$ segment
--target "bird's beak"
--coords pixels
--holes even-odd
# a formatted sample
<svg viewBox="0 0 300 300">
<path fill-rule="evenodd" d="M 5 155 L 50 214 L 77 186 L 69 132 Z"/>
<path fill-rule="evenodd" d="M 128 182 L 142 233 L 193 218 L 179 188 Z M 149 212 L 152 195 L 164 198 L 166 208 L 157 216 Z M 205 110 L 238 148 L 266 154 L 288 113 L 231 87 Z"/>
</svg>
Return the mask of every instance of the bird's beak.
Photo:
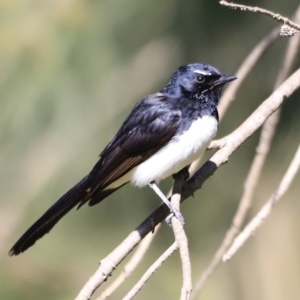
<svg viewBox="0 0 300 300">
<path fill-rule="evenodd" d="M 237 79 L 237 77 L 236 76 L 228 75 L 222 75 L 218 80 L 214 82 L 214 86 L 222 85 L 226 83 Z"/>
</svg>

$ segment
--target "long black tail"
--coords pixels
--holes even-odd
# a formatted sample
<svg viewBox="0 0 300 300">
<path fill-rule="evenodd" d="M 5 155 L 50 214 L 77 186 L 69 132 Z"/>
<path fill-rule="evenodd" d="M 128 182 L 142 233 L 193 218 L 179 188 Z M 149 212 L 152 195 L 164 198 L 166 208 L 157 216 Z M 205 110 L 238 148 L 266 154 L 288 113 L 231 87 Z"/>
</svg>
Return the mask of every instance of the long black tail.
<svg viewBox="0 0 300 300">
<path fill-rule="evenodd" d="M 51 230 L 58 221 L 73 208 L 88 196 L 87 191 L 89 187 L 87 178 L 89 177 L 86 176 L 76 185 L 65 194 L 52 206 L 30 227 L 14 245 L 9 252 L 10 256 L 17 255 L 23 252 L 33 245 L 36 241 L 42 237 Z"/>
</svg>

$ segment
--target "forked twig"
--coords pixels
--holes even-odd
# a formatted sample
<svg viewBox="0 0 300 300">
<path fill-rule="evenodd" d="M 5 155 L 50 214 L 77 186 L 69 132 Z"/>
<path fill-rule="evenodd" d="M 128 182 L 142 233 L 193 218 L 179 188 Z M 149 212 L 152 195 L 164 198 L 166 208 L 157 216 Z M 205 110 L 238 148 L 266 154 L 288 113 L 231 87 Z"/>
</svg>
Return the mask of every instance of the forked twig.
<svg viewBox="0 0 300 300">
<path fill-rule="evenodd" d="M 290 20 L 289 18 L 281 16 L 280 14 L 276 13 L 270 11 L 259 7 L 255 7 L 244 5 L 233 3 L 232 2 L 230 3 L 224 0 L 220 0 L 220 4 L 233 9 L 239 9 L 243 11 L 247 11 L 256 13 L 260 13 L 271 17 L 276 20 L 286 25 L 288 25 L 292 28 L 297 29 L 295 30 L 300 31 L 300 25 Z"/>
<path fill-rule="evenodd" d="M 247 239 L 249 239 L 262 224 L 264 220 L 268 217 L 272 210 L 274 206 L 282 197 L 288 189 L 299 169 L 300 165 L 300 145 L 299 145 L 295 155 L 291 162 L 289 167 L 282 179 L 277 189 L 273 194 L 268 201 L 262 208 L 258 213 L 248 224 L 245 228 L 235 239 L 232 245 L 224 255 L 223 257 L 223 261 L 228 261 L 244 244 Z"/>
</svg>

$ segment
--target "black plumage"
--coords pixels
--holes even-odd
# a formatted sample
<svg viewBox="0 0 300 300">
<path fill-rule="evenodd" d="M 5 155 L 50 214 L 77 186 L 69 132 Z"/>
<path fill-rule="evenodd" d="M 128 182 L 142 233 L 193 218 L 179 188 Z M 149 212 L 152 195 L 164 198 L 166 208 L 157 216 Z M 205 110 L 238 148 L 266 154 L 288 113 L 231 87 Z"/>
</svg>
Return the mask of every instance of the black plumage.
<svg viewBox="0 0 300 300">
<path fill-rule="evenodd" d="M 171 77 L 167 85 L 158 93 L 148 96 L 138 102 L 113 139 L 102 152 L 98 161 L 90 173 L 64 195 L 51 207 L 30 227 L 10 250 L 9 255 L 16 255 L 24 251 L 31 246 L 40 238 L 51 230 L 56 223 L 69 211 L 76 206 L 80 207 L 88 201 L 90 206 L 98 203 L 132 179 L 125 180 L 118 185 L 113 185 L 121 178 L 156 154 L 168 144 L 180 138 L 183 133 L 188 131 L 194 121 L 204 116 L 211 116 L 218 121 L 217 105 L 223 87 L 226 82 L 236 79 L 236 77 L 223 75 L 216 69 L 208 65 L 196 64 L 191 64 L 179 68 Z M 158 178 L 150 178 L 154 181 Z"/>
</svg>

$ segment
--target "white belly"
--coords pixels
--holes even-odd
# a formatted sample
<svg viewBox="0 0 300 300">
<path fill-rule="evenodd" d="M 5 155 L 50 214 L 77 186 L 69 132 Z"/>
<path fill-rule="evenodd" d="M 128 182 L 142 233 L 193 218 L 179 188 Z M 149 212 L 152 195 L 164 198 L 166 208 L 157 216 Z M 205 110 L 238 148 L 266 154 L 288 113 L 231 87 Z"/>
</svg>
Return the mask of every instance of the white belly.
<svg viewBox="0 0 300 300">
<path fill-rule="evenodd" d="M 154 180 L 157 182 L 171 175 L 176 173 L 197 159 L 206 149 L 214 137 L 217 131 L 218 123 L 214 117 L 210 116 L 204 116 L 194 121 L 188 130 L 183 133 L 180 137 L 176 138 L 176 137 L 151 157 L 124 176 L 124 178 L 120 178 L 122 181 L 130 179 L 132 184 L 138 186 L 144 186 Z"/>
</svg>

